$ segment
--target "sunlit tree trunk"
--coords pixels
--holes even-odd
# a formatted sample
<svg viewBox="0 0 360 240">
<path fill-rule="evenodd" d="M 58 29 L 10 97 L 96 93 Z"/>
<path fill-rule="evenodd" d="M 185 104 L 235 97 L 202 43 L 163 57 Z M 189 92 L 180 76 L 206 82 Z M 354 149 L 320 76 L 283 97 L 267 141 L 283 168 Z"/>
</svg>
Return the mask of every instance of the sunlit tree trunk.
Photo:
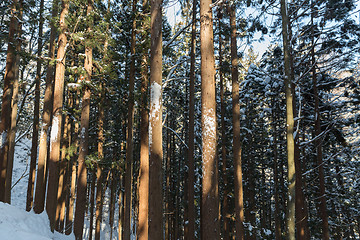
<svg viewBox="0 0 360 240">
<path fill-rule="evenodd" d="M 14 67 L 14 72 L 16 73 L 13 85 L 13 88 L 11 104 L 11 120 L 10 129 L 8 129 L 8 138 L 9 146 L 8 159 L 8 163 L 6 175 L 6 192 L 5 199 L 7 203 L 11 203 L 11 196 L 12 178 L 14 158 L 15 146 L 15 142 L 17 123 L 18 102 L 19 84 L 19 75 L 20 55 L 22 40 L 21 42 L 22 26 L 23 2 L 24 1 L 20 0 L 18 4 L 18 21 L 16 39 L 17 37 L 16 46 L 16 59 Z"/>
<path fill-rule="evenodd" d="M 60 33 L 58 42 L 58 46 L 56 70 L 54 91 L 53 108 L 53 119 L 51 132 L 50 147 L 49 172 L 46 209 L 50 221 L 50 225 L 52 232 L 55 228 L 55 217 L 56 213 L 57 197 L 59 174 L 60 146 L 61 137 L 62 119 L 63 97 L 64 87 L 65 65 L 65 49 L 67 42 L 67 38 L 66 34 L 67 28 L 65 18 L 68 13 L 69 4 L 69 0 L 62 0 L 62 8 L 60 16 Z"/>
<path fill-rule="evenodd" d="M 20 9 L 21 1 L 13 0 L 11 7 L 11 13 L 9 29 L 8 45 L 6 61 L 3 92 L 1 113 L 0 132 L 0 201 L 10 203 L 11 193 L 11 181 L 9 181 L 12 173 L 8 173 L 10 168 L 12 172 L 12 166 L 11 159 L 9 159 L 10 145 L 10 135 L 12 112 L 12 100 L 15 94 L 17 84 L 19 75 L 19 57 L 17 51 L 19 51 L 21 46 L 19 40 L 21 28 L 21 23 L 19 23 L 19 19 L 21 19 L 22 10 Z"/>
<path fill-rule="evenodd" d="M 200 0 L 200 25 L 201 57 L 201 80 L 202 116 L 201 120 L 202 130 L 202 192 L 201 215 L 202 220 L 201 225 L 201 233 L 202 239 L 219 239 L 220 235 L 219 230 L 220 232 L 219 222 L 218 189 L 216 150 L 216 112 L 215 89 L 215 63 L 214 54 L 213 31 L 213 24 L 212 11 L 210 5 L 213 2 L 210 0 Z"/>
<path fill-rule="evenodd" d="M 149 125 L 149 147 L 150 153 L 149 184 L 149 239 L 154 239 L 159 240 L 163 239 L 163 214 L 162 179 L 162 160 L 163 156 L 162 141 L 162 0 L 151 0 L 151 39 L 150 62 L 150 102 Z"/>
<path fill-rule="evenodd" d="M 39 10 L 39 22 L 38 45 L 38 49 L 37 58 L 38 56 L 37 65 L 36 75 L 35 82 L 36 80 L 35 87 L 34 112 L 33 128 L 32 137 L 31 157 L 30 162 L 29 177 L 27 191 L 26 211 L 30 211 L 33 206 L 34 185 L 35 181 L 35 175 L 36 165 L 38 146 L 39 124 L 40 100 L 40 92 L 41 70 L 41 66 L 42 62 L 40 59 L 42 52 L 42 48 L 43 24 L 44 20 L 43 16 L 44 4 L 44 0 L 41 0 Z"/>
<path fill-rule="evenodd" d="M 78 178 L 76 198 L 76 203 L 74 225 L 74 231 L 76 239 L 82 239 L 83 231 L 84 219 L 86 204 L 87 172 L 86 164 L 85 163 L 85 159 L 88 153 L 89 129 L 90 103 L 91 92 L 89 86 L 91 79 L 93 62 L 92 55 L 92 47 L 85 45 L 85 57 L 84 68 L 86 72 L 85 76 L 81 76 L 82 80 L 84 84 L 84 91 L 82 99 L 81 118 L 80 129 L 80 141 L 78 163 Z M 91 17 L 89 16 L 93 10 L 93 0 L 88 0 L 87 11 L 87 16 Z M 89 20 L 89 25 L 87 31 L 90 32 L 92 31 L 92 26 L 93 22 Z"/>
<path fill-rule="evenodd" d="M 295 191 L 296 177 L 295 170 L 294 151 L 295 147 L 293 134 L 294 128 L 293 105 L 292 84 L 293 80 L 291 74 L 291 66 L 290 45 L 288 32 L 289 20 L 287 10 L 287 3 L 285 0 L 281 0 L 282 31 L 283 42 L 284 56 L 285 82 L 286 106 L 286 129 L 287 147 L 288 169 L 288 190 L 286 215 L 287 237 L 288 240 L 295 240 Z"/>
<path fill-rule="evenodd" d="M 48 143 L 47 141 L 49 128 L 51 124 L 52 102 L 53 89 L 54 73 L 54 64 L 50 62 L 47 64 L 46 81 L 43 112 L 42 119 L 39 148 L 38 165 L 36 180 L 36 184 L 34 204 L 34 213 L 40 213 L 44 210 L 45 202 L 46 183 L 46 179 L 47 165 L 46 167 L 48 148 Z M 51 29 L 49 43 L 49 49 L 48 54 L 49 59 L 53 60 L 55 56 L 55 45 L 56 29 L 52 20 L 51 23 Z M 56 17 L 58 13 L 58 0 L 53 0 L 52 13 L 52 18 Z"/>
</svg>

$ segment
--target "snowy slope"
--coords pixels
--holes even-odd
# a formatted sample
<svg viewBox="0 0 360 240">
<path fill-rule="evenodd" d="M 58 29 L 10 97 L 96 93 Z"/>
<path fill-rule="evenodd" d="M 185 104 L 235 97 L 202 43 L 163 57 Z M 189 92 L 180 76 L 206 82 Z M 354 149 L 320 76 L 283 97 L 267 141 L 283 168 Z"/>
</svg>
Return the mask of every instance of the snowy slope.
<svg viewBox="0 0 360 240">
<path fill-rule="evenodd" d="M 56 232 L 52 233 L 49 227 L 49 221 L 46 213 L 36 214 L 33 212 L 25 212 L 27 186 L 29 167 L 30 154 L 31 140 L 24 137 L 17 143 L 15 148 L 14 163 L 12 183 L 13 186 L 11 200 L 11 205 L 0 202 L 0 240 L 74 240 L 74 235 L 67 236 Z"/>
<path fill-rule="evenodd" d="M 0 238 L 6 240 L 70 240 L 75 238 L 72 236 L 67 236 L 56 232 L 52 233 L 49 228 L 49 223 L 47 215 L 44 213 L 40 214 L 36 214 L 33 212 L 27 212 L 23 210 L 18 209 L 17 207 L 0 202 Z"/>
</svg>

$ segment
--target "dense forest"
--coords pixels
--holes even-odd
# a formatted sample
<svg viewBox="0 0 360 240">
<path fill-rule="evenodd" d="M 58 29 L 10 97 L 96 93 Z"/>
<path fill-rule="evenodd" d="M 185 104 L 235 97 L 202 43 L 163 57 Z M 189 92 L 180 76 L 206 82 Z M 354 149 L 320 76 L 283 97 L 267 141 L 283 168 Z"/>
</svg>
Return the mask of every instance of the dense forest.
<svg viewBox="0 0 360 240">
<path fill-rule="evenodd" d="M 0 5 L 0 82 L 2 91 L 0 133 L 0 201 L 11 203 L 12 188 L 17 179 L 13 179 L 13 163 L 18 141 L 24 138 L 31 139 L 31 153 L 28 157 L 27 194 L 23 196 L 27 211 L 47 212 L 51 230 L 74 235 L 76 239 L 100 239 L 104 222 L 111 227 L 110 239 L 138 240 L 213 239 L 275 239 L 300 240 L 315 239 L 360 239 L 360 42 L 359 3 L 353 0 L 129 0 L 1 0 Z M 175 17 L 165 13 L 175 5 Z"/>
</svg>

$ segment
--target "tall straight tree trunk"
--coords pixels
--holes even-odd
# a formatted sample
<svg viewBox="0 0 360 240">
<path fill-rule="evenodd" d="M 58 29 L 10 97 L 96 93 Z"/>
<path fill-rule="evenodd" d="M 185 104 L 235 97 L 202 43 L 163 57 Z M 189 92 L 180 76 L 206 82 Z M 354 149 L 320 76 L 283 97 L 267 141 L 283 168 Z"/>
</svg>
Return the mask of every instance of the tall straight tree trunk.
<svg viewBox="0 0 360 240">
<path fill-rule="evenodd" d="M 141 93 L 140 124 L 140 157 L 139 180 L 139 222 L 137 232 L 137 240 L 148 240 L 148 225 L 149 203 L 149 119 L 147 107 L 148 91 L 148 58 L 144 54 L 142 61 L 141 73 L 142 77 L 141 88 Z"/>
<path fill-rule="evenodd" d="M 103 182 L 102 172 L 101 161 L 102 163 L 104 157 L 103 146 L 105 141 L 104 132 L 104 99 L 105 97 L 104 84 L 102 81 L 100 89 L 100 98 L 98 118 L 98 155 L 99 161 L 97 165 L 96 178 L 97 178 L 96 191 L 96 219 L 95 236 L 95 240 L 99 240 L 100 238 L 100 232 L 102 217 L 102 198 L 103 194 L 102 187 L 102 180 Z M 107 48 L 105 48 L 106 52 Z"/>
<path fill-rule="evenodd" d="M 9 130 L 11 126 L 11 109 L 13 90 L 13 86 L 16 79 L 19 75 L 17 72 L 19 70 L 17 66 L 16 60 L 18 54 L 16 52 L 18 28 L 19 23 L 17 14 L 19 1 L 17 0 L 12 0 L 11 13 L 9 29 L 9 33 L 7 54 L 6 61 L 3 92 L 2 101 L 1 116 L 0 129 L 0 145 L 1 143 L 0 150 L 0 201 L 7 202 L 7 192 L 9 188 L 6 187 L 9 183 L 6 182 L 8 173 L 7 172 L 8 166 L 9 138 Z"/>
<path fill-rule="evenodd" d="M 286 120 L 287 128 L 286 126 L 287 146 L 288 174 L 288 187 L 286 216 L 287 236 L 287 240 L 295 240 L 295 189 L 296 179 L 295 168 L 294 153 L 295 147 L 293 135 L 294 128 L 293 105 L 292 85 L 293 81 L 291 71 L 291 59 L 290 44 L 288 32 L 289 20 L 287 10 L 287 4 L 286 0 L 281 0 L 282 31 L 283 42 L 284 56 L 285 82 L 286 106 Z"/>
<path fill-rule="evenodd" d="M 8 156 L 8 163 L 6 175 L 6 192 L 5 199 L 7 203 L 11 203 L 11 197 L 12 177 L 14 157 L 15 147 L 15 143 L 17 123 L 18 102 L 19 84 L 19 71 L 21 44 L 22 22 L 23 6 L 23 2 L 24 1 L 20 0 L 18 4 L 18 21 L 16 39 L 17 37 L 16 46 L 16 59 L 14 67 L 14 72 L 16 73 L 13 85 L 13 88 L 11 104 L 11 120 L 10 129 L 8 129 L 8 134 L 9 149 Z"/>
<path fill-rule="evenodd" d="M 277 130 L 277 126 L 276 122 L 277 122 L 275 111 L 275 101 L 272 97 L 272 110 L 271 114 L 272 114 L 271 124 L 273 132 L 273 143 L 274 163 L 274 189 L 275 209 L 274 213 L 275 227 L 275 240 L 281 240 L 281 226 L 280 209 L 279 188 L 279 183 L 278 162 L 278 149 L 277 145 L 278 145 L 277 139 L 278 141 Z"/>
<path fill-rule="evenodd" d="M 223 227 L 222 238 L 225 240 L 230 240 L 230 232 L 228 214 L 229 216 L 228 200 L 227 171 L 227 158 L 226 145 L 227 139 L 226 134 L 225 111 L 226 110 L 225 105 L 224 87 L 223 68 L 223 55 L 222 46 L 223 42 L 222 37 L 222 28 L 221 24 L 222 16 L 222 11 L 220 8 L 218 12 L 219 44 L 219 70 L 218 72 L 219 76 L 220 88 L 220 92 L 221 124 L 221 147 L 222 169 L 222 175 L 223 193 L 222 208 L 222 212 L 221 216 L 223 220 Z"/>
<path fill-rule="evenodd" d="M 30 162 L 29 177 L 27 191 L 26 211 L 30 211 L 33 206 L 33 200 L 35 177 L 36 164 L 38 147 L 39 123 L 40 101 L 40 93 L 41 71 L 41 66 L 42 62 L 40 59 L 42 51 L 43 24 L 44 20 L 43 16 L 44 4 L 44 0 L 41 0 L 39 10 L 39 27 L 38 32 L 39 30 L 38 37 L 38 51 L 37 55 L 38 57 L 37 64 L 37 68 L 35 82 L 36 80 L 35 87 L 34 114 L 32 138 L 31 158 Z"/>
<path fill-rule="evenodd" d="M 132 12 L 133 12 L 132 26 L 131 35 L 131 44 L 130 48 L 131 56 L 130 70 L 129 79 L 129 89 L 128 112 L 127 132 L 126 149 L 126 161 L 125 184 L 125 188 L 124 223 L 123 240 L 130 240 L 131 232 L 132 199 L 132 181 L 133 143 L 133 132 L 134 110 L 134 93 L 135 71 L 135 62 L 136 28 L 136 8 L 137 0 L 133 0 Z"/>
<path fill-rule="evenodd" d="M 201 51 L 201 80 L 202 116 L 201 120 L 202 130 L 202 191 L 201 216 L 202 220 L 201 225 L 201 235 L 202 239 L 219 239 L 220 235 L 219 219 L 218 192 L 217 166 L 216 153 L 216 112 L 215 89 L 215 63 L 214 54 L 213 31 L 213 24 L 212 11 L 210 5 L 213 2 L 210 0 L 200 0 L 200 29 Z"/>
<path fill-rule="evenodd" d="M 162 185 L 162 160 L 163 156 L 162 141 L 162 4 L 163 0 L 151 0 L 151 33 L 150 68 L 150 102 L 149 125 L 149 138 L 150 162 L 149 175 L 149 239 L 163 240 L 163 228 L 162 213 L 163 208 Z"/>
<path fill-rule="evenodd" d="M 79 125 L 78 121 L 75 121 L 74 128 L 73 139 L 74 149 L 76 149 L 75 154 L 72 156 L 71 161 L 71 169 L 69 167 L 69 171 L 71 170 L 71 177 L 69 203 L 69 207 L 67 208 L 66 221 L 66 229 L 65 233 L 66 235 L 70 235 L 72 231 L 73 218 L 74 214 L 74 208 L 76 189 L 77 172 L 76 163 L 77 155 L 77 151 L 79 144 Z M 80 106 L 79 99 L 80 93 L 79 89 L 76 94 L 73 98 L 75 98 L 75 109 L 79 109 L 79 104 Z"/>
<path fill-rule="evenodd" d="M 74 230 L 75 238 L 79 240 L 82 239 L 83 231 L 84 219 L 86 207 L 87 172 L 86 164 L 85 163 L 85 159 L 88 153 L 89 129 L 90 103 L 91 92 L 89 84 L 90 84 L 91 79 L 93 62 L 92 64 L 92 47 L 85 45 L 85 57 L 84 68 L 86 72 L 85 76 L 82 76 L 84 83 L 84 87 L 85 87 L 82 99 L 80 134 L 80 141 L 78 163 L 78 179 L 77 188 L 76 203 L 74 225 Z M 87 16 L 92 18 L 91 14 L 93 10 L 93 0 L 88 0 L 87 11 Z M 89 25 L 87 31 L 90 32 L 92 31 L 92 26 L 93 22 L 89 20 Z"/>
<path fill-rule="evenodd" d="M 65 18 L 68 13 L 69 4 L 69 0 L 62 0 L 62 8 L 60 16 L 60 33 L 58 42 L 58 46 L 56 70 L 54 91 L 53 108 L 53 119 L 51 132 L 50 147 L 49 173 L 46 210 L 50 221 L 50 225 L 52 232 L 55 228 L 55 220 L 57 200 L 57 196 L 59 173 L 60 146 L 61 140 L 62 117 L 63 97 L 64 87 L 65 65 L 65 48 L 67 44 L 67 38 L 66 34 L 67 28 Z"/>
<path fill-rule="evenodd" d="M 39 213 L 43 212 L 45 204 L 46 180 L 47 165 L 46 167 L 48 148 L 48 131 L 51 124 L 52 104 L 53 87 L 54 77 L 54 66 L 50 61 L 47 66 L 46 81 L 43 112 L 42 117 L 42 124 L 40 138 L 39 150 L 38 163 L 38 167 L 36 181 L 35 197 L 34 202 L 34 212 Z M 53 60 L 55 56 L 55 48 L 56 28 L 52 20 L 51 23 L 51 30 L 49 42 L 49 59 Z M 58 6 L 59 0 L 53 0 L 52 13 L 52 18 L 56 17 L 58 13 Z"/>
<path fill-rule="evenodd" d="M 118 232 L 119 240 L 122 240 L 123 222 L 124 215 L 123 212 L 123 205 L 124 199 L 123 201 L 124 196 L 123 192 L 120 188 L 119 194 L 119 198 L 118 200 L 119 210 L 118 227 Z M 119 184 L 121 187 L 122 188 L 123 181 L 122 174 L 120 174 Z"/>
<path fill-rule="evenodd" d="M 322 138 L 320 137 L 321 133 L 321 125 L 319 101 L 319 95 L 317 85 L 316 61 L 315 52 L 315 44 L 314 39 L 315 37 L 313 20 L 314 16 L 314 7 L 312 7 L 311 12 L 312 32 L 311 30 L 312 36 L 311 62 L 312 64 L 312 75 L 314 98 L 314 104 L 315 124 L 314 122 L 315 128 L 315 136 L 316 140 L 314 142 L 316 150 L 316 158 L 318 167 L 319 175 L 319 208 L 320 216 L 322 220 L 322 239 L 326 240 L 330 239 L 329 227 L 327 211 L 326 203 L 325 182 L 324 170 L 323 165 L 322 142 Z"/>
<path fill-rule="evenodd" d="M 187 210 L 188 220 L 188 227 L 187 234 L 185 237 L 186 240 L 195 240 L 195 213 L 194 196 L 195 174 L 194 149 L 194 140 L 195 136 L 194 131 L 195 101 L 195 63 L 196 41 L 196 20 L 197 0 L 193 0 L 192 19 L 192 25 L 190 53 L 190 75 L 189 98 L 189 117 L 188 150 L 188 206 Z"/>
<path fill-rule="evenodd" d="M 89 207 L 90 214 L 89 233 L 89 239 L 93 239 L 93 235 L 94 215 L 95 195 L 95 191 L 96 183 L 95 178 L 96 180 L 96 173 L 95 169 L 92 169 L 91 172 L 92 177 L 91 178 L 90 190 Z"/>
<path fill-rule="evenodd" d="M 231 43 L 232 81 L 232 106 L 233 128 L 233 156 L 235 176 L 234 175 L 235 187 L 235 215 L 236 219 L 235 223 L 236 233 L 236 239 L 244 240 L 244 224 L 243 226 L 244 218 L 243 189 L 242 180 L 242 170 L 241 151 L 242 149 L 240 135 L 240 104 L 239 93 L 238 70 L 237 43 L 236 16 L 236 10 L 234 4 L 229 7 L 230 22 L 231 30 Z"/>
</svg>

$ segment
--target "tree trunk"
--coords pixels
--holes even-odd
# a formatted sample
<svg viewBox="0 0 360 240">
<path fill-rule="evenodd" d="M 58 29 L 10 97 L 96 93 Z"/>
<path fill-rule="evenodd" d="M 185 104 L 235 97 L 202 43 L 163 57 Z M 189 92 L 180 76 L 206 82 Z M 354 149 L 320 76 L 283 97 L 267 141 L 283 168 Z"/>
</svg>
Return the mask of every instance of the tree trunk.
<svg viewBox="0 0 360 240">
<path fill-rule="evenodd" d="M 149 147 L 150 151 L 149 186 L 149 239 L 155 239 L 159 240 L 163 239 L 163 228 L 162 213 L 163 208 L 162 185 L 162 160 L 163 156 L 162 141 L 162 0 L 151 0 L 151 42 L 150 65 L 150 102 L 149 125 Z"/>
<path fill-rule="evenodd" d="M 140 113 L 141 117 L 140 124 L 140 157 L 139 180 L 139 222 L 137 232 L 137 240 L 148 240 L 148 225 L 149 203 L 149 119 L 147 107 L 148 89 L 148 67 L 147 56 L 144 55 L 142 62 L 142 69 L 141 73 L 142 77 L 141 88 L 141 106 Z"/>
<path fill-rule="evenodd" d="M 83 231 L 84 219 L 86 204 L 87 172 L 86 164 L 85 163 L 85 159 L 88 153 L 89 129 L 90 102 L 91 93 L 89 84 L 90 84 L 92 72 L 92 47 L 85 45 L 85 58 L 84 67 L 86 72 L 86 76 L 82 76 L 84 83 L 84 87 L 85 87 L 82 99 L 81 120 L 80 143 L 80 147 L 78 161 L 78 180 L 77 187 L 76 204 L 74 226 L 74 231 L 76 239 L 82 239 Z M 88 0 L 87 11 L 87 16 L 89 16 L 93 10 L 93 0 Z M 92 31 L 92 21 L 90 21 L 87 31 L 90 32 Z"/>
<path fill-rule="evenodd" d="M 236 219 L 235 223 L 236 233 L 236 239 L 244 240 L 244 224 L 243 226 L 244 218 L 243 189 L 242 180 L 242 170 L 241 151 L 242 149 L 240 135 L 240 107 L 238 73 L 238 68 L 237 45 L 236 14 L 236 10 L 234 5 L 229 7 L 230 22 L 231 28 L 231 43 L 232 81 L 232 105 L 233 127 L 233 146 L 234 168 L 235 174 L 234 178 L 235 184 L 235 215 Z"/>
<path fill-rule="evenodd" d="M 58 43 L 57 61 L 56 68 L 53 105 L 53 119 L 51 132 L 50 147 L 49 174 L 47 195 L 47 199 L 46 210 L 50 221 L 50 225 L 52 232 L 55 228 L 55 219 L 57 200 L 57 196 L 59 173 L 60 146 L 61 136 L 62 118 L 63 96 L 64 86 L 65 64 L 65 48 L 67 44 L 67 38 L 66 34 L 67 28 L 65 18 L 68 13 L 69 4 L 69 0 L 62 0 L 62 10 L 60 16 L 60 33 Z"/>
<path fill-rule="evenodd" d="M 273 132 L 273 143 L 274 163 L 274 190 L 275 210 L 274 214 L 275 226 L 275 240 L 281 240 L 281 234 L 282 236 L 281 229 L 280 206 L 279 193 L 279 188 L 278 157 L 278 144 L 277 127 L 276 123 L 277 121 L 275 111 L 275 101 L 276 100 L 272 99 L 272 124 L 271 124 Z"/>
<path fill-rule="evenodd" d="M 195 136 L 194 131 L 195 101 L 195 64 L 196 42 L 196 20 L 197 0 L 193 0 L 192 19 L 192 25 L 190 53 L 190 75 L 189 98 L 189 117 L 188 150 L 188 187 L 187 191 L 188 195 L 188 205 L 187 209 L 188 221 L 187 225 L 188 227 L 185 237 L 186 240 L 195 240 L 195 213 L 194 196 L 195 174 L 194 149 L 194 140 Z"/>
<path fill-rule="evenodd" d="M 119 206 L 119 213 L 118 228 L 118 232 L 119 240 L 122 240 L 123 222 L 124 217 L 123 210 L 124 197 L 122 196 L 124 195 L 122 190 L 123 178 L 122 180 L 122 175 L 120 172 L 120 177 L 119 181 L 120 187 L 118 204 Z"/>
<path fill-rule="evenodd" d="M 35 82 L 35 88 L 34 111 L 34 117 L 33 124 L 32 141 L 31 156 L 30 165 L 28 185 L 27 189 L 27 193 L 26 210 L 30 211 L 33 206 L 33 199 L 34 189 L 35 175 L 37 155 L 38 146 L 39 124 L 40 100 L 40 92 L 41 70 L 41 66 L 42 62 L 40 59 L 42 51 L 43 24 L 44 20 L 43 16 L 44 4 L 44 0 L 40 0 L 39 16 L 39 20 L 38 47 L 38 51 L 37 55 L 39 59 L 37 61 L 37 68 Z"/>
<path fill-rule="evenodd" d="M 222 212 L 221 216 L 223 220 L 223 227 L 222 238 L 225 240 L 230 240 L 229 216 L 228 200 L 227 171 L 227 158 L 226 145 L 227 139 L 226 134 L 225 111 L 226 110 L 225 105 L 225 101 L 224 92 L 227 89 L 224 89 L 223 68 L 223 55 L 222 46 L 223 42 L 222 37 L 222 28 L 221 24 L 222 16 L 222 11 L 220 8 L 218 11 L 219 45 L 219 70 L 218 70 L 220 86 L 220 91 L 221 125 L 221 148 L 222 170 L 222 179 L 223 187 Z"/>
<path fill-rule="evenodd" d="M 74 143 L 74 149 L 76 149 L 74 154 L 71 159 L 71 181 L 69 201 L 69 207 L 67 208 L 66 221 L 66 232 L 65 230 L 66 235 L 70 235 L 72 231 L 72 225 L 73 221 L 74 209 L 75 198 L 76 188 L 77 172 L 76 165 L 77 151 L 79 144 L 79 136 L 78 138 L 79 130 L 79 125 L 78 121 L 75 122 L 74 131 L 74 137 L 73 135 Z M 80 104 L 79 101 L 79 91 L 78 89 L 76 96 L 75 105 L 75 109 L 78 109 Z M 70 167 L 69 170 L 70 172 Z"/>
<path fill-rule="evenodd" d="M 133 12 L 132 26 L 131 35 L 131 44 L 130 48 L 131 54 L 130 73 L 129 78 L 129 88 L 128 111 L 127 133 L 126 148 L 126 161 L 125 184 L 125 192 L 124 219 L 123 240 L 130 240 L 131 232 L 132 195 L 132 181 L 133 143 L 133 132 L 134 110 L 134 93 L 135 71 L 135 62 L 136 28 L 136 16 L 135 18 L 137 0 L 133 0 L 132 12 Z"/>
<path fill-rule="evenodd" d="M 95 182 L 96 177 L 97 173 L 96 175 L 95 169 L 92 169 L 91 175 L 92 175 L 91 179 L 90 190 L 90 197 L 89 202 L 90 214 L 89 239 L 91 239 L 92 240 L 93 238 L 94 220 L 94 215 L 95 197 L 95 188 L 96 180 Z"/>
<path fill-rule="evenodd" d="M 285 83 L 286 102 L 286 106 L 287 142 L 288 173 L 288 198 L 286 213 L 287 239 L 290 240 L 295 240 L 295 192 L 296 176 L 295 172 L 294 151 L 294 143 L 293 132 L 294 128 L 293 105 L 292 84 L 294 79 L 292 79 L 291 72 L 291 67 L 290 44 L 288 36 L 288 30 L 289 22 L 287 10 L 287 3 L 285 0 L 281 0 L 282 31 L 284 54 Z"/>
<path fill-rule="evenodd" d="M 220 236 L 219 229 L 220 231 L 219 222 L 218 190 L 217 183 L 218 185 L 216 159 L 216 112 L 215 89 L 215 62 L 214 55 L 213 32 L 213 24 L 212 11 L 210 7 L 212 0 L 200 0 L 200 26 L 201 54 L 201 80 L 202 116 L 201 120 L 202 128 L 202 191 L 201 218 L 202 218 L 201 229 L 201 235 L 202 239 L 219 239 Z"/>
<path fill-rule="evenodd" d="M 11 127 L 11 110 L 13 91 L 13 87 L 17 77 L 19 76 L 18 72 L 19 68 L 17 66 L 17 54 L 16 52 L 18 43 L 17 39 L 18 29 L 19 31 L 18 24 L 19 25 L 17 13 L 19 1 L 17 0 L 13 0 L 11 8 L 11 13 L 9 29 L 9 36 L 5 70 L 4 83 L 1 114 L 0 131 L 1 144 L 0 151 L 0 201 L 9 203 L 7 195 L 9 195 L 7 191 L 9 189 L 7 181 L 8 173 L 8 166 L 9 139 L 9 130 Z"/>
<path fill-rule="evenodd" d="M 42 127 L 40 137 L 39 151 L 38 162 L 38 167 L 36 180 L 36 184 L 34 204 L 34 212 L 39 214 L 39 213 L 43 212 L 45 203 L 46 181 L 47 165 L 46 167 L 48 148 L 48 143 L 47 141 L 49 128 L 51 124 L 52 100 L 53 91 L 54 71 L 54 66 L 52 63 L 48 63 L 47 68 L 46 78 L 46 82 L 43 111 L 42 120 Z M 49 59 L 53 60 L 55 56 L 55 46 L 56 28 L 53 22 L 51 20 L 51 30 L 49 42 Z M 56 17 L 58 13 L 58 0 L 53 0 L 52 13 L 52 18 Z"/>
<path fill-rule="evenodd" d="M 6 192 L 5 199 L 7 203 L 11 203 L 11 197 L 12 177 L 14 157 L 15 147 L 15 143 L 17 123 L 18 102 L 19 84 L 19 68 L 20 60 L 21 44 L 22 22 L 23 6 L 23 2 L 24 1 L 20 0 L 18 4 L 18 19 L 17 32 L 16 39 L 17 37 L 16 46 L 16 59 L 14 67 L 14 72 L 16 73 L 15 78 L 13 84 L 11 106 L 11 114 L 10 129 L 8 129 L 8 138 L 9 146 L 8 159 L 8 163 L 6 175 Z"/>
</svg>

